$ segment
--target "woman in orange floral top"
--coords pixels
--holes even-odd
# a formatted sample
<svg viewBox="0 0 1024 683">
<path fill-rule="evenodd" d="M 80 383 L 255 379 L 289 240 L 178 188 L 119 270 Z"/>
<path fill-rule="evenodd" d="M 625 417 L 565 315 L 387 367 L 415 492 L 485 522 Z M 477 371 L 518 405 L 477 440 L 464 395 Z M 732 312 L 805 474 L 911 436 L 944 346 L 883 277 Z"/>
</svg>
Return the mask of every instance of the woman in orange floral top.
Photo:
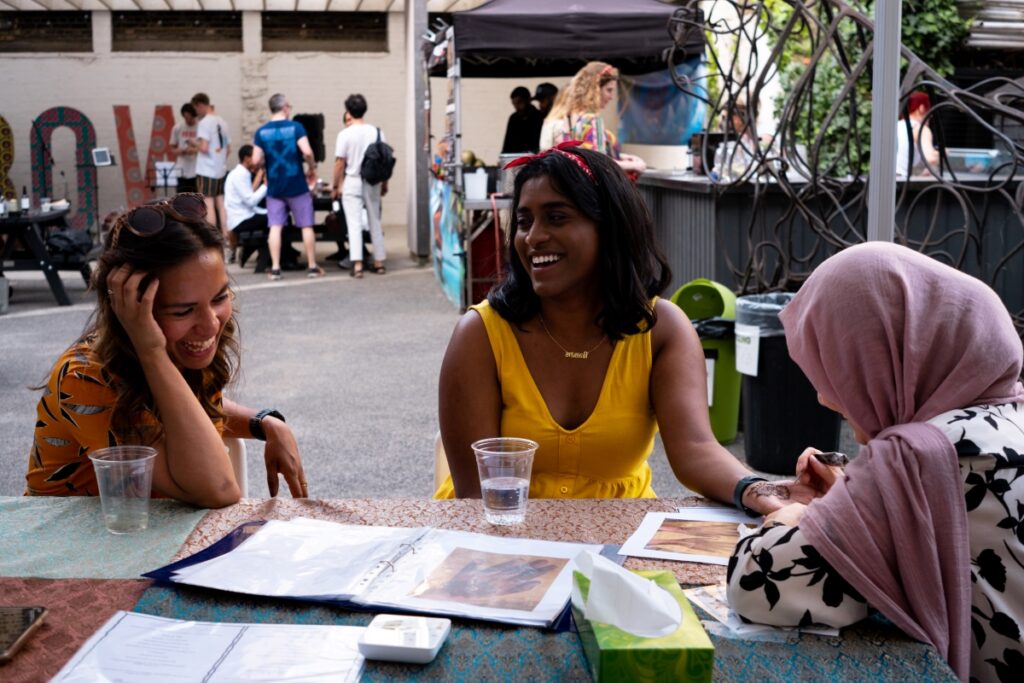
<svg viewBox="0 0 1024 683">
<path fill-rule="evenodd" d="M 224 244 L 220 232 L 206 222 L 202 196 L 182 193 L 168 202 L 140 207 L 119 217 L 109 234 L 92 283 L 98 295 L 97 309 L 85 332 L 57 361 L 40 397 L 27 474 L 27 495 L 98 495 L 89 452 L 116 444 L 149 444 L 158 450 L 153 478 L 154 493 L 205 507 L 220 507 L 236 502 L 241 494 L 221 437 L 264 438 L 270 493 L 276 495 L 279 475 L 283 475 L 294 497 L 308 495 L 296 440 L 278 412 L 265 415 L 222 398 L 222 390 L 236 372 L 238 361 L 237 329 L 223 256 Z"/>
</svg>

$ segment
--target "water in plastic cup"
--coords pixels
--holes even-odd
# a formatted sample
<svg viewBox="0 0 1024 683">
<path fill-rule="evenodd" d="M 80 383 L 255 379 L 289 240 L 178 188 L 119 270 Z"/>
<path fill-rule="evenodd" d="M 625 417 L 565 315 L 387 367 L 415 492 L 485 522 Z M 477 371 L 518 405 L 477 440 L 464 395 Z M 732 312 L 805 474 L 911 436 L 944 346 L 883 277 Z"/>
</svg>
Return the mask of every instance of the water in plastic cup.
<svg viewBox="0 0 1024 683">
<path fill-rule="evenodd" d="M 94 451 L 89 456 L 94 468 L 100 495 L 104 520 L 108 531 L 117 535 L 145 530 L 148 525 L 148 511 L 152 482 L 152 476 L 156 450 L 145 446 L 115 446 Z"/>
<path fill-rule="evenodd" d="M 489 523 L 497 525 L 512 525 L 521 523 L 525 520 L 533 458 L 538 446 L 536 442 L 526 439 L 507 437 L 483 439 L 472 444 L 478 465 L 485 518 Z"/>
</svg>

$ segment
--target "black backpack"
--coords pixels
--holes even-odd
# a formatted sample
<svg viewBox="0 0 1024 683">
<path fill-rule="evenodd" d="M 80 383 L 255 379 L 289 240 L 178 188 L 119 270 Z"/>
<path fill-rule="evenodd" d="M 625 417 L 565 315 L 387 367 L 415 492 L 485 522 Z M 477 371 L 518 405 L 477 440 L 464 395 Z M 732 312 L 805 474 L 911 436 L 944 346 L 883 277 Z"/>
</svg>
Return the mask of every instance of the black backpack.
<svg viewBox="0 0 1024 683">
<path fill-rule="evenodd" d="M 370 185 L 376 185 L 391 178 L 396 161 L 391 146 L 382 141 L 380 129 L 378 127 L 376 141 L 370 144 L 365 151 L 360 171 L 362 179 Z"/>
</svg>

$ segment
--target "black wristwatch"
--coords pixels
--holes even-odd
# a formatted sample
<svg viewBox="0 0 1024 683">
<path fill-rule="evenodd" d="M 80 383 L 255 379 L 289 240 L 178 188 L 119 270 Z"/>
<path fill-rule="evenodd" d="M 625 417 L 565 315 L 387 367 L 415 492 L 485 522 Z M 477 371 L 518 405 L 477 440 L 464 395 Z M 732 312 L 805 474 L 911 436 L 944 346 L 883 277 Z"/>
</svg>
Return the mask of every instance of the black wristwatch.
<svg viewBox="0 0 1024 683">
<path fill-rule="evenodd" d="M 735 487 L 733 497 L 734 504 L 737 509 L 741 510 L 751 517 L 756 517 L 761 516 L 760 513 L 744 505 L 742 501 L 746 489 L 753 483 L 761 481 L 768 481 L 764 478 L 756 475 L 747 475 L 739 480 Z"/>
<path fill-rule="evenodd" d="M 266 435 L 262 425 L 262 420 L 268 416 L 272 416 L 284 422 L 286 421 L 283 415 L 277 409 L 263 409 L 249 419 L 249 427 L 252 437 L 262 441 L 266 441 Z"/>
</svg>

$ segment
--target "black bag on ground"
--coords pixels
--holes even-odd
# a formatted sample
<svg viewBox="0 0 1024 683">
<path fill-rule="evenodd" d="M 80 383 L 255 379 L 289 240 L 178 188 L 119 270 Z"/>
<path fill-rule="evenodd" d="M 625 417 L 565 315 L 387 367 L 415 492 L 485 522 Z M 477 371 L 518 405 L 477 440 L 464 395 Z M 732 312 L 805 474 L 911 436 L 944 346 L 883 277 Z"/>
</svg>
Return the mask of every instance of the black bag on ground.
<svg viewBox="0 0 1024 683">
<path fill-rule="evenodd" d="M 45 243 L 52 260 L 59 263 L 81 262 L 94 246 L 92 240 L 87 230 L 66 228 L 52 231 L 47 237 Z"/>
<path fill-rule="evenodd" d="M 370 144 L 365 151 L 360 171 L 362 179 L 370 185 L 376 185 L 389 179 L 392 175 L 396 161 L 393 152 L 393 148 L 381 140 L 381 132 L 378 127 L 376 141 Z"/>
</svg>

